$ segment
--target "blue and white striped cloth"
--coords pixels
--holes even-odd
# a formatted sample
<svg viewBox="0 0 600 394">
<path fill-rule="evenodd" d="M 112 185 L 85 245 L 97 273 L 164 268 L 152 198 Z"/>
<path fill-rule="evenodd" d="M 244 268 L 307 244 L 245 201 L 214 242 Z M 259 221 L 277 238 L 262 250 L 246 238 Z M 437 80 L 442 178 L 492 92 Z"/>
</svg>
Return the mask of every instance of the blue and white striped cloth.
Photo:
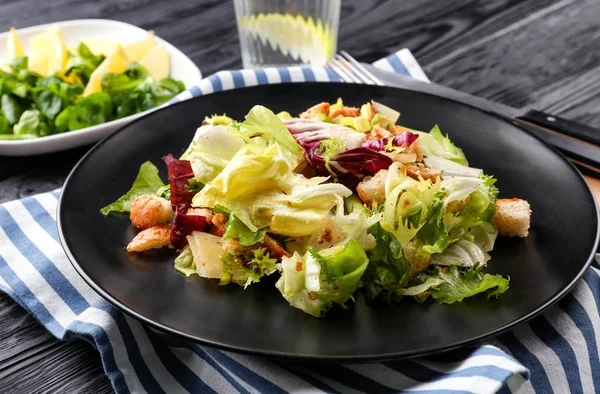
<svg viewBox="0 0 600 394">
<path fill-rule="evenodd" d="M 432 357 L 385 363 L 330 365 L 305 365 L 270 361 L 262 358 L 222 351 L 188 342 L 158 332 L 121 313 L 92 290 L 73 269 L 60 245 L 55 222 L 59 190 L 0 205 L 0 287 L 39 320 L 56 337 L 67 340 L 80 339 L 88 341 L 99 350 L 105 371 L 117 393 L 201 393 L 208 392 L 273 393 L 296 392 L 359 393 L 363 392 L 392 393 L 400 392 L 421 393 L 585 393 L 600 392 L 600 364 L 598 346 L 600 339 L 600 267 L 590 268 L 574 291 L 541 316 L 486 344 Z M 328 69 L 312 68 L 223 71 L 207 78 L 178 99 L 183 99 L 220 90 L 263 83 L 312 80 L 320 81 L 339 80 Z M 377 66 L 427 80 L 409 51 L 404 50 L 376 63 Z"/>
</svg>

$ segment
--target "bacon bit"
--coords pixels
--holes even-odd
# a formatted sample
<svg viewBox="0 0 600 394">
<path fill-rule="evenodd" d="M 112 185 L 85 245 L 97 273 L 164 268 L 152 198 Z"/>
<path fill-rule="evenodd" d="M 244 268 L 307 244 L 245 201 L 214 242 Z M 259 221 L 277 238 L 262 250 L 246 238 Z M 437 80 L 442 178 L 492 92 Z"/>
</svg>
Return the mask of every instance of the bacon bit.
<svg viewBox="0 0 600 394">
<path fill-rule="evenodd" d="M 332 229 L 330 228 L 326 228 L 324 231 L 323 239 L 327 242 L 331 242 L 332 240 Z"/>
<path fill-rule="evenodd" d="M 210 233 L 217 236 L 223 236 L 223 235 L 226 231 L 226 225 L 228 218 L 227 216 L 221 213 L 217 213 L 219 214 L 214 215 L 211 220 L 212 225 L 210 229 Z"/>
<path fill-rule="evenodd" d="M 439 270 L 443 273 L 447 273 L 448 272 L 448 268 L 446 267 L 444 267 Z"/>
<path fill-rule="evenodd" d="M 299 115 L 300 118 L 309 119 L 315 118 L 319 119 L 318 114 L 322 114 L 327 115 L 329 114 L 330 107 L 330 103 L 326 102 L 322 102 L 308 109 Z"/>
<path fill-rule="evenodd" d="M 297 272 L 301 272 L 303 269 L 303 265 L 302 261 L 297 261 L 296 264 L 296 270 Z"/>
<path fill-rule="evenodd" d="M 353 107 L 341 107 L 343 108 L 333 110 L 329 112 L 329 117 L 331 118 L 335 118 L 340 115 L 346 117 L 357 117 L 361 115 L 360 110 L 359 108 Z"/>
<path fill-rule="evenodd" d="M 291 257 L 291 255 L 275 240 L 271 236 L 265 235 L 263 242 L 267 252 L 268 252 L 270 257 L 279 260 L 284 256 Z"/>
<path fill-rule="evenodd" d="M 214 216 L 214 215 L 213 211 L 209 208 L 189 208 L 186 214 L 189 215 L 199 216 L 203 216 L 206 218 L 207 222 L 211 222 L 211 221 Z"/>
<path fill-rule="evenodd" d="M 419 145 L 419 141 L 417 140 L 416 140 L 409 146 L 406 152 L 407 153 L 415 153 L 417 157 L 416 158 L 416 162 L 422 162 L 423 160 L 423 155 Z"/>
<path fill-rule="evenodd" d="M 409 132 L 411 131 L 399 125 L 391 125 L 390 130 L 393 134 L 401 134 L 404 132 Z"/>
<path fill-rule="evenodd" d="M 372 121 L 376 114 L 377 114 L 380 112 L 370 103 L 367 104 L 371 107 L 370 108 L 371 116 L 369 120 Z"/>
<path fill-rule="evenodd" d="M 372 131 L 368 134 L 367 135 L 367 139 L 370 140 L 380 139 L 384 138 L 388 138 L 392 136 L 393 134 L 384 127 L 382 125 L 376 124 L 378 125 L 374 125 Z"/>
<path fill-rule="evenodd" d="M 406 166 L 407 170 L 407 175 L 412 178 L 416 180 L 420 180 L 419 176 L 426 180 L 430 180 L 435 184 L 439 178 L 440 179 L 442 174 L 440 170 L 436 170 L 428 168 L 425 168 L 423 164 L 419 163 L 417 166 L 410 165 Z"/>
<path fill-rule="evenodd" d="M 424 297 L 426 297 L 430 295 L 431 294 L 430 291 L 425 291 L 420 294 L 420 295 Z"/>
<path fill-rule="evenodd" d="M 308 292 L 307 295 L 310 300 L 315 300 L 318 298 L 315 295 L 310 292 Z"/>
</svg>

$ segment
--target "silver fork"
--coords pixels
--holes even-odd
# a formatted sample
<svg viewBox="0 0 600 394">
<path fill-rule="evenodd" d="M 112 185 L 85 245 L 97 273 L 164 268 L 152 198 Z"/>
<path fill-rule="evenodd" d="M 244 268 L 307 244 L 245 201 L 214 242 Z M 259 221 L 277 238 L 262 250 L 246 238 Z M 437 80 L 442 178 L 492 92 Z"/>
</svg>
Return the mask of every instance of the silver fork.
<svg viewBox="0 0 600 394">
<path fill-rule="evenodd" d="M 336 54 L 327 64 L 344 82 L 355 83 L 360 83 L 384 86 L 384 83 L 363 66 L 355 59 L 345 51 L 340 51 L 340 54 Z"/>
</svg>

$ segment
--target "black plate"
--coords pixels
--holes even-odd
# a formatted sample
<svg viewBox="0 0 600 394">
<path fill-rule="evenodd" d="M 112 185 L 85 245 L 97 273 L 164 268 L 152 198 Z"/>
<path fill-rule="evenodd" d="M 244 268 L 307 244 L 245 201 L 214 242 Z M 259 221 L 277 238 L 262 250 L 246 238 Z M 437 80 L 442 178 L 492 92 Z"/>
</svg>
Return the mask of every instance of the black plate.
<svg viewBox="0 0 600 394">
<path fill-rule="evenodd" d="M 591 262 L 598 240 L 598 214 L 594 198 L 582 177 L 566 159 L 538 140 L 507 122 L 471 107 L 431 95 L 393 88 L 331 83 L 309 83 L 262 86 L 218 93 L 193 99 L 155 112 L 126 126 L 94 147 L 74 169 L 64 186 L 58 209 L 59 232 L 67 255 L 77 270 L 92 287 L 120 309 L 156 327 L 208 345 L 272 357 L 283 357 L 314 361 L 368 361 L 423 355 L 454 348 L 490 337 L 524 322 L 550 306 L 571 289 Z M 529 201 L 533 211 L 531 232 L 527 239 L 499 239 L 488 268 L 490 272 L 511 275 L 511 286 L 508 292 L 496 301 L 472 300 L 453 306 L 419 305 L 408 300 L 394 307 L 368 307 L 360 294 L 350 310 L 334 309 L 323 319 L 317 319 L 289 306 L 269 279 L 244 291 L 236 286 L 218 286 L 217 281 L 195 277 L 187 279 L 173 269 L 173 253 L 157 253 L 151 256 L 126 253 L 125 246 L 135 233 L 127 217 L 103 217 L 98 210 L 128 190 L 142 162 L 150 159 L 161 168 L 161 176 L 166 180 L 166 170 L 160 158 L 169 153 L 181 155 L 206 114 L 224 113 L 240 120 L 254 104 L 262 104 L 276 111 L 286 110 L 293 114 L 321 101 L 333 101 L 339 97 L 353 106 L 374 99 L 402 111 L 401 125 L 427 131 L 436 123 L 464 150 L 471 164 L 497 177 L 501 197 L 520 197 Z"/>
</svg>

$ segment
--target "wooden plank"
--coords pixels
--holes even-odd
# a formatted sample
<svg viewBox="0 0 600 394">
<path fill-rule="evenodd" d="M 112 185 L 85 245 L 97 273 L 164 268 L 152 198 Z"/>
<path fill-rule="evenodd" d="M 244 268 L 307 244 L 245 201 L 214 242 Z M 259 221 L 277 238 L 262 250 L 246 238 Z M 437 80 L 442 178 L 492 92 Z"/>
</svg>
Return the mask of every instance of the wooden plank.
<svg viewBox="0 0 600 394">
<path fill-rule="evenodd" d="M 405 1 L 343 0 L 339 46 L 363 61 L 373 61 L 403 47 L 409 47 L 434 81 L 514 106 L 534 105 L 541 109 L 600 126 L 600 72 L 596 57 L 600 7 L 596 0 L 447 0 L 411 0 Z M 150 29 L 180 48 L 197 63 L 205 75 L 219 70 L 241 66 L 232 1 L 207 0 L 191 3 L 186 0 L 163 2 L 106 0 L 101 2 L 66 0 L 45 1 L 21 0 L 0 3 L 0 32 L 13 25 L 20 27 L 68 19 L 89 18 L 105 18 L 121 20 Z M 5 295 L 0 295 L 0 392 L 111 392 L 110 383 L 103 373 L 97 353 L 85 342 L 61 342 L 55 339 L 38 323 Z M 24 159 L 0 158 L 0 202 L 54 189 L 60 186 L 70 170 L 87 148 Z M 600 180 L 589 180 L 597 190 Z"/>
</svg>

